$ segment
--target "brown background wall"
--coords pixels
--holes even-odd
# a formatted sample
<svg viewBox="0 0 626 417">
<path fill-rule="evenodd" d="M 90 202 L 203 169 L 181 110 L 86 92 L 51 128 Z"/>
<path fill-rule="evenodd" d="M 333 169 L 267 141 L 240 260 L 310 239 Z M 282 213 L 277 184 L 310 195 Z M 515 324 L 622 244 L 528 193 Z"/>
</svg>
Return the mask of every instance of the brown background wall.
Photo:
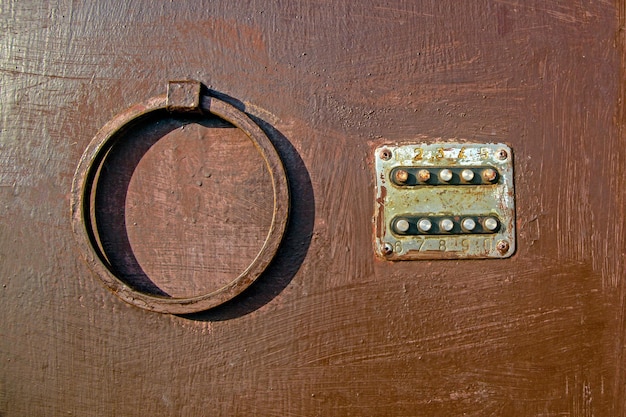
<svg viewBox="0 0 626 417">
<path fill-rule="evenodd" d="M 136 2 L 4 1 L 0 6 L 0 280 L 0 416 L 46 415 L 169 416 L 227 415 L 552 416 L 625 416 L 624 317 L 624 177 L 624 2 L 595 0 L 490 0 L 279 2 L 230 0 L 206 2 Z M 132 104 L 163 92 L 168 80 L 193 78 L 237 100 L 263 126 L 280 151 L 292 185 L 292 219 L 276 262 L 253 287 L 228 305 L 191 317 L 155 314 L 126 304 L 105 289 L 82 260 L 71 232 L 69 190 L 81 154 L 101 125 Z M 190 294 L 221 286 L 253 259 L 268 221 L 268 173 L 257 169 L 254 148 L 239 131 L 216 121 L 199 123 L 169 119 L 147 128 L 135 141 L 149 149 L 134 172 L 130 161 L 142 157 L 136 145 L 120 156 L 129 192 L 124 209 L 130 242 L 142 267 L 172 294 Z M 371 166 L 372 149 L 380 144 L 437 138 L 508 143 L 514 148 L 518 252 L 508 260 L 383 262 L 373 255 L 374 178 Z"/>
</svg>

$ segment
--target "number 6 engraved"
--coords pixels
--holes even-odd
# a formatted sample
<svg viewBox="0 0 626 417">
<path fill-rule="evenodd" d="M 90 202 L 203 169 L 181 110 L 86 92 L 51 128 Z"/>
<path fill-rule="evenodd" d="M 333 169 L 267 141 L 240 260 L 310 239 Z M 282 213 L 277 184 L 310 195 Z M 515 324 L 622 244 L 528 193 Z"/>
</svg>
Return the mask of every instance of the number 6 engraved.
<svg viewBox="0 0 626 417">
<path fill-rule="evenodd" d="M 396 241 L 394 245 L 395 251 L 395 252 L 399 254 L 402 253 L 403 248 L 402 247 L 402 243 L 400 241 Z"/>
</svg>

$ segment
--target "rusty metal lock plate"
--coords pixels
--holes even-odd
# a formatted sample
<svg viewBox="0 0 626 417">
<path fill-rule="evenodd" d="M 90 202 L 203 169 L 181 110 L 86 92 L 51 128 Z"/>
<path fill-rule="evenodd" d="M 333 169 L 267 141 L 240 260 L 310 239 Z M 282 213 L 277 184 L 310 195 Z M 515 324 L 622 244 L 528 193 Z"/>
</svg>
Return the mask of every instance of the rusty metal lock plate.
<svg viewBox="0 0 626 417">
<path fill-rule="evenodd" d="M 376 189 L 375 232 L 375 251 L 381 257 L 390 260 L 508 258 L 515 252 L 515 219 L 512 150 L 506 144 L 468 143 L 436 143 L 378 147 L 375 151 Z"/>
</svg>

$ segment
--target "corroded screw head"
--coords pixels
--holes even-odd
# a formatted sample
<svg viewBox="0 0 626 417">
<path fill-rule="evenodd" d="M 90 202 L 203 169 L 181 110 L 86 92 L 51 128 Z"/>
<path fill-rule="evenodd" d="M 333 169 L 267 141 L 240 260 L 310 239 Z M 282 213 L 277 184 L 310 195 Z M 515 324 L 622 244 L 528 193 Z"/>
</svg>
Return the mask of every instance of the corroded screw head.
<svg viewBox="0 0 626 417">
<path fill-rule="evenodd" d="M 386 256 L 388 256 L 392 254 L 393 252 L 393 246 L 389 243 L 385 243 L 382 248 L 382 253 Z"/>
<path fill-rule="evenodd" d="M 505 149 L 501 149 L 497 151 L 497 158 L 500 160 L 505 160 L 508 158 L 508 154 L 506 150 Z"/>
<path fill-rule="evenodd" d="M 497 242 L 496 247 L 496 248 L 500 254 L 505 255 L 503 254 L 507 253 L 510 247 L 509 242 L 505 240 L 501 240 Z"/>
<path fill-rule="evenodd" d="M 381 150 L 379 155 L 381 159 L 385 160 L 389 160 L 391 158 L 392 154 L 391 150 L 385 148 Z"/>
<path fill-rule="evenodd" d="M 404 183 L 408 180 L 409 176 L 409 174 L 406 170 L 402 169 L 397 169 L 394 174 L 395 180 L 398 183 Z"/>
<path fill-rule="evenodd" d="M 483 170 L 482 175 L 483 179 L 488 182 L 493 182 L 497 177 L 497 173 L 494 169 L 490 168 L 487 168 Z"/>
<path fill-rule="evenodd" d="M 418 173 L 418 180 L 421 182 L 427 182 L 430 178 L 431 174 L 430 173 L 427 169 L 421 169 Z"/>
</svg>

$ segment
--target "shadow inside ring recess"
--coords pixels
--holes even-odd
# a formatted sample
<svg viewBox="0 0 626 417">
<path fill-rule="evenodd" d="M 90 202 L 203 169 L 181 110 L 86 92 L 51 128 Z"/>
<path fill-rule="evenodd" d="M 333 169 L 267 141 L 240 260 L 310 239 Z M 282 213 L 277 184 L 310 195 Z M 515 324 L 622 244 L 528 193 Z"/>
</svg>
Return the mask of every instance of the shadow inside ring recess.
<svg viewBox="0 0 626 417">
<path fill-rule="evenodd" d="M 167 293 L 153 282 L 140 265 L 133 252 L 126 227 L 126 199 L 132 176 L 142 158 L 162 137 L 184 125 L 194 123 L 211 128 L 235 128 L 229 123 L 213 115 L 193 116 L 175 116 L 165 111 L 156 111 L 120 132 L 100 168 L 99 175 L 94 179 L 96 192 L 93 201 L 93 222 L 98 246 L 104 257 L 104 261 L 116 276 L 137 291 L 152 295 L 168 297 Z M 203 312 L 181 315 L 191 320 L 213 321 L 226 320 L 247 314 L 268 303 L 288 285 L 299 269 L 307 253 L 312 235 L 315 208 L 312 184 L 303 161 L 284 135 L 265 121 L 248 114 L 262 129 L 270 139 L 279 154 L 288 178 L 291 204 L 289 220 L 281 243 L 273 261 L 251 286 L 237 296 L 223 304 Z M 227 96 L 219 95 L 219 99 L 228 102 L 243 111 L 243 104 Z"/>
<path fill-rule="evenodd" d="M 215 117 L 176 117 L 162 109 L 149 114 L 116 134 L 114 142 L 101 165 L 98 176 L 94 179 L 95 185 L 93 200 L 93 224 L 95 224 L 97 245 L 113 273 L 136 291 L 152 295 L 169 296 L 165 291 L 157 286 L 148 276 L 136 258 L 132 248 L 126 227 L 126 202 L 132 177 L 140 161 L 157 142 L 169 133 L 187 124 L 194 123 L 213 128 L 234 128 L 231 124 Z"/>
<path fill-rule="evenodd" d="M 189 319 L 203 321 L 221 321 L 243 316 L 256 310 L 269 302 L 275 297 L 290 283 L 302 264 L 308 251 L 312 237 L 315 215 L 315 201 L 312 183 L 304 162 L 296 150 L 282 133 L 265 121 L 253 115 L 246 113 L 267 135 L 279 154 L 288 178 L 291 205 L 289 214 L 289 218 L 283 239 L 274 259 L 262 274 L 250 286 L 237 296 L 223 304 L 203 312 L 179 315 Z M 220 93 L 211 90 L 211 95 L 234 106 L 245 113 L 245 106 L 242 102 Z"/>
</svg>

